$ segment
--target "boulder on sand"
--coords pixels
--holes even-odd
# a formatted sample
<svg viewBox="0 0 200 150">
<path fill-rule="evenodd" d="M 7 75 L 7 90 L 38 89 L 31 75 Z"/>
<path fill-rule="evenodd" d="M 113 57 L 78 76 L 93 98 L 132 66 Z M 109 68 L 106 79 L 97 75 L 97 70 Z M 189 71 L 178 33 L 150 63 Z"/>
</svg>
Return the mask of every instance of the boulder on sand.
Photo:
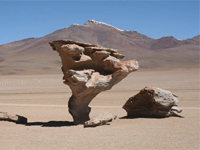
<svg viewBox="0 0 200 150">
<path fill-rule="evenodd" d="M 178 96 L 177 96 L 169 91 L 158 88 L 150 87 L 144 87 L 146 88 L 142 89 L 139 93 L 134 96 L 129 98 L 129 100 L 125 103 L 123 107 L 127 112 L 127 117 L 133 118 L 142 117 L 164 117 L 175 116 L 182 117 L 177 113 L 179 113 L 183 110 L 180 110 L 177 106 L 178 100 Z"/>
</svg>

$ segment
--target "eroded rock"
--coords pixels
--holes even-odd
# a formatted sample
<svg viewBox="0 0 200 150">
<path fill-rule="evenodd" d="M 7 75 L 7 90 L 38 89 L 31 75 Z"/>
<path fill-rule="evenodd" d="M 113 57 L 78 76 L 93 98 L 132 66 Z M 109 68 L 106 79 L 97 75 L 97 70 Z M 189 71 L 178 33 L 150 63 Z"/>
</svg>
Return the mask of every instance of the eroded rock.
<svg viewBox="0 0 200 150">
<path fill-rule="evenodd" d="M 51 47 L 58 52 L 61 58 L 62 62 L 62 70 L 64 75 L 63 80 L 64 78 L 64 83 L 68 85 L 72 91 L 72 95 L 69 100 L 68 105 L 70 114 L 73 116 L 74 122 L 76 124 L 84 124 L 84 122 L 89 120 L 89 114 L 91 109 L 88 105 L 96 95 L 103 91 L 111 89 L 114 85 L 118 83 L 130 73 L 138 69 L 139 66 L 137 60 L 132 60 L 123 62 L 119 60 L 125 56 L 118 53 L 116 49 L 106 48 L 100 46 L 84 43 L 68 40 L 59 40 L 57 41 L 50 42 Z"/>
<path fill-rule="evenodd" d="M 101 126 L 107 124 L 109 122 L 111 122 L 117 118 L 118 117 L 114 114 L 109 112 L 107 112 L 96 116 L 92 118 L 88 121 L 87 120 L 84 124 L 85 129 L 87 127 L 92 127 Z"/>
<path fill-rule="evenodd" d="M 26 124 L 27 122 L 27 118 L 22 116 L 16 115 L 11 114 L 6 112 L 0 112 L 0 120 L 9 121 L 15 122 L 19 124 Z"/>
<path fill-rule="evenodd" d="M 127 112 L 127 117 L 131 117 L 135 118 L 140 117 L 162 117 L 177 116 L 181 117 L 181 116 L 177 114 L 181 112 L 181 111 L 177 106 L 178 100 L 178 96 L 177 96 L 169 91 L 158 88 L 150 87 L 146 87 L 139 92 L 139 93 L 132 97 L 127 101 L 123 107 Z"/>
</svg>

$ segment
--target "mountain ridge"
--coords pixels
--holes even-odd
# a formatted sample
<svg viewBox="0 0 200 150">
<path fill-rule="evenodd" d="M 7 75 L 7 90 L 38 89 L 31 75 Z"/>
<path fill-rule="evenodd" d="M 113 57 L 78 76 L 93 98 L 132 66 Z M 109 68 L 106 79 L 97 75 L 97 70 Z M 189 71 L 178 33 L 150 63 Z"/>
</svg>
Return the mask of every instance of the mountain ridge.
<svg viewBox="0 0 200 150">
<path fill-rule="evenodd" d="M 133 33 L 137 33 L 142 35 L 151 39 L 158 40 L 162 38 L 166 38 L 168 37 L 173 38 L 179 41 L 185 41 L 193 39 L 195 39 L 195 41 L 199 43 L 200 34 L 195 36 L 191 38 L 188 38 L 184 40 L 180 39 L 176 39 L 175 37 L 171 36 L 165 36 L 155 39 L 156 38 L 151 38 L 146 35 L 140 33 L 136 31 L 130 30 L 123 30 L 108 24 L 103 22 L 96 21 L 92 19 L 90 20 L 89 20 L 85 23 L 81 25 L 82 24 L 73 24 L 65 28 L 56 30 L 51 33 L 50 33 L 46 35 L 43 36 L 47 36 L 55 32 L 59 31 L 63 31 L 65 29 L 69 29 L 67 28 L 75 26 L 79 26 L 83 27 L 83 26 L 87 27 L 91 25 L 91 24 L 94 25 L 94 24 L 96 25 L 100 25 L 106 27 L 107 27 L 118 30 L 118 31 L 122 31 L 128 33 L 128 32 Z M 34 38 L 36 37 L 29 37 L 31 38 L 27 38 L 19 40 L 14 41 L 9 43 L 1 44 L 0 46 L 5 45 L 16 42 L 21 41 L 32 39 L 36 39 L 41 38 L 43 37 Z"/>
<path fill-rule="evenodd" d="M 52 50 L 48 43 L 52 41 L 57 40 L 67 39 L 99 45 L 105 47 L 117 49 L 121 53 L 126 55 L 125 60 L 130 59 L 134 59 L 138 60 L 140 65 L 140 69 L 151 70 L 159 70 L 187 68 L 198 68 L 199 46 L 199 40 L 200 34 L 192 38 L 184 40 L 179 40 L 171 36 L 167 37 L 162 37 L 158 39 L 154 39 L 147 36 L 139 33 L 136 31 L 132 31 L 122 30 L 108 24 L 100 22 L 94 20 L 90 20 L 82 25 L 73 24 L 69 27 L 57 30 L 51 33 L 39 38 L 30 38 L 17 41 L 5 44 L 0 46 L 0 74 L 36 74 L 41 73 L 45 74 L 58 73 L 60 70 L 60 60 L 56 53 Z"/>
</svg>

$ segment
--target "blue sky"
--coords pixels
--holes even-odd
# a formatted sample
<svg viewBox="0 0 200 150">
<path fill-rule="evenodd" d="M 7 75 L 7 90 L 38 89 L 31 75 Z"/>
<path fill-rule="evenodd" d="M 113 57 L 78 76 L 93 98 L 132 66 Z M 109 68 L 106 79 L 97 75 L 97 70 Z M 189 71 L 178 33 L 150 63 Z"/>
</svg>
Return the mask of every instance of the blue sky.
<svg viewBox="0 0 200 150">
<path fill-rule="evenodd" d="M 123 30 L 132 30 L 148 36 L 152 38 L 159 38 L 165 36 L 173 36 L 178 39 L 184 39 L 191 38 L 199 34 L 199 0 L 171 1 L 150 1 L 137 1 L 133 0 L 125 1 L 91 1 L 80 0 L 78 1 L 53 1 L 55 0 L 47 1 L 34 1 L 0 0 L 0 45 L 14 41 L 32 37 L 41 37 L 51 33 L 56 30 L 67 27 L 75 23 L 79 24 L 83 24 L 91 19 L 109 24 Z"/>
</svg>

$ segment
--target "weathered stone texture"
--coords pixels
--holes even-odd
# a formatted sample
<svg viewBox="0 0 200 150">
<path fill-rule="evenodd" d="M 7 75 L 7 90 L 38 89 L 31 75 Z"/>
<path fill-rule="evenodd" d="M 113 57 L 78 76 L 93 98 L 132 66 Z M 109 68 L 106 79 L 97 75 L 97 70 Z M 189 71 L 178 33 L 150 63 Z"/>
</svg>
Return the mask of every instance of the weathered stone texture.
<svg viewBox="0 0 200 150">
<path fill-rule="evenodd" d="M 55 41 L 50 42 L 51 47 L 58 52 L 61 58 L 62 62 L 62 70 L 64 75 L 63 79 L 65 84 L 66 84 L 70 87 L 72 91 L 72 95 L 69 100 L 69 104 L 68 105 L 70 114 L 73 116 L 74 122 L 76 124 L 83 124 L 84 122 L 89 120 L 89 114 L 91 109 L 88 105 L 96 95 L 103 91 L 111 89 L 114 85 L 118 83 L 130 73 L 137 70 L 139 66 L 137 60 L 132 60 L 123 62 L 119 60 L 125 56 L 118 53 L 116 49 L 106 48 L 100 46 L 84 43 L 67 40 L 68 41 L 62 40 Z"/>
</svg>

